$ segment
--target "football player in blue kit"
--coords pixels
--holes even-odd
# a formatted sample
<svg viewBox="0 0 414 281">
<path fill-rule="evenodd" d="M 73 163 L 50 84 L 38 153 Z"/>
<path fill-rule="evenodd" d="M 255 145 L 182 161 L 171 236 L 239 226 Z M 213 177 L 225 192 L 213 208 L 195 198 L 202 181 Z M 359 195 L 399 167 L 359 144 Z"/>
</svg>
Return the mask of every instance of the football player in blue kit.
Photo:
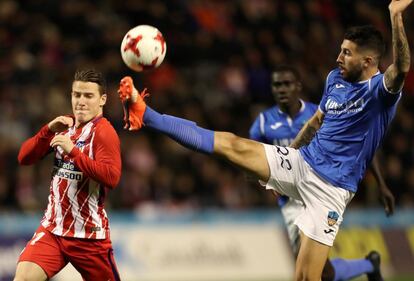
<svg viewBox="0 0 414 281">
<path fill-rule="evenodd" d="M 217 155 L 256 176 L 267 189 L 303 202 L 305 207 L 303 212 L 296 218 L 295 223 L 300 230 L 301 238 L 300 249 L 296 260 L 295 281 L 320 281 L 323 269 L 343 218 L 345 209 L 357 190 L 359 184 L 395 113 L 407 73 L 410 67 L 410 52 L 403 24 L 402 13 L 411 4 L 412 0 L 392 0 L 388 6 L 391 21 L 393 61 L 383 74 L 379 70 L 379 61 L 384 52 L 385 46 L 381 33 L 371 26 L 353 27 L 346 32 L 337 58 L 338 68 L 330 72 L 326 80 L 324 92 L 318 110 L 303 127 L 290 147 L 271 145 L 239 137 L 229 132 L 214 131 L 202 128 L 192 121 L 156 112 L 145 103 L 146 92 L 140 93 L 136 90 L 130 77 L 125 77 L 120 81 L 119 96 L 125 108 L 126 129 L 138 130 L 143 126 L 149 127 L 170 137 L 179 143 L 195 151 Z"/>
<path fill-rule="evenodd" d="M 281 146 L 288 146 L 295 138 L 305 123 L 314 115 L 318 108 L 316 104 L 304 101 L 300 97 L 302 90 L 302 85 L 298 71 L 293 67 L 286 65 L 279 65 L 271 71 L 271 89 L 276 105 L 262 111 L 254 121 L 249 131 L 250 139 L 269 144 Z M 375 250 L 368 254 L 366 258 L 353 260 L 335 259 L 331 261 L 328 259 L 323 270 L 322 277 L 322 281 L 332 281 L 347 280 L 364 274 L 368 274 L 368 280 L 381 280 L 380 264 L 379 255 Z M 300 243 L 300 237 L 299 228 L 294 224 L 295 220 L 305 208 L 302 201 L 293 199 L 283 195 L 276 195 L 284 219 L 293 253 L 296 258 L 298 254 Z M 384 181 L 376 163 L 373 167 L 373 173 L 378 182 L 381 198 L 384 203 L 385 210 L 387 215 L 392 214 L 394 207 L 394 198 Z"/>
<path fill-rule="evenodd" d="M 249 132 L 250 138 L 260 142 L 282 146 L 289 146 L 306 122 L 314 115 L 318 108 L 318 105 L 300 99 L 300 95 L 302 90 L 302 86 L 298 71 L 293 67 L 286 65 L 279 65 L 271 71 L 271 89 L 276 105 L 269 108 L 261 112 L 255 120 L 251 127 Z"/>
</svg>

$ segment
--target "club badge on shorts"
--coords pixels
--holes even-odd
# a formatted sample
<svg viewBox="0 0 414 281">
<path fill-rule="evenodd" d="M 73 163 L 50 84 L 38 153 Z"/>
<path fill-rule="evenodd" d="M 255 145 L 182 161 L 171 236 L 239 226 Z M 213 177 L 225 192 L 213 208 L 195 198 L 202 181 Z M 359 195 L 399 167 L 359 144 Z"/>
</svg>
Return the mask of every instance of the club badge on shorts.
<svg viewBox="0 0 414 281">
<path fill-rule="evenodd" d="M 331 226 L 335 225 L 338 220 L 339 216 L 339 214 L 335 211 L 329 211 L 327 218 L 328 220 L 328 225 Z"/>
</svg>

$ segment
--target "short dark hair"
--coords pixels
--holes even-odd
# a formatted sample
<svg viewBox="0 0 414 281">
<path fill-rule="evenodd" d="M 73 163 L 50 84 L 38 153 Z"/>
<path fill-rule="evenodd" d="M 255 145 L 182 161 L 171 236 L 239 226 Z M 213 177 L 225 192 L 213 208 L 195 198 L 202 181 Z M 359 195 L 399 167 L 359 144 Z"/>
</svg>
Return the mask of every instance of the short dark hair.
<svg viewBox="0 0 414 281">
<path fill-rule="evenodd" d="M 300 75 L 297 69 L 292 66 L 285 64 L 281 64 L 276 66 L 272 69 L 272 74 L 274 73 L 285 72 L 289 72 L 293 74 L 298 81 L 300 81 Z"/>
<path fill-rule="evenodd" d="M 74 80 L 75 81 L 90 82 L 98 84 L 100 89 L 100 94 L 101 96 L 105 94 L 106 94 L 106 82 L 104 77 L 102 73 L 93 69 L 84 69 L 80 70 L 75 71 Z"/>
<path fill-rule="evenodd" d="M 345 33 L 344 38 L 353 42 L 359 47 L 365 48 L 373 51 L 377 53 L 380 59 L 384 55 L 385 51 L 385 43 L 381 32 L 374 27 L 370 25 L 366 25 L 362 26 L 358 26 L 352 27 L 347 29 Z"/>
</svg>

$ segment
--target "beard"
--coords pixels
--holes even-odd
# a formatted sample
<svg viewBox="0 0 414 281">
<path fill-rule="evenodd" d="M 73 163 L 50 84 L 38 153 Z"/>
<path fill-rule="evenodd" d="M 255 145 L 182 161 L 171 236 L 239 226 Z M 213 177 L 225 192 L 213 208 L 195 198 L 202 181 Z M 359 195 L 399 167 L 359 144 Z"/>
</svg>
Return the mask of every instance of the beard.
<svg viewBox="0 0 414 281">
<path fill-rule="evenodd" d="M 348 82 L 357 82 L 359 81 L 362 74 L 362 67 L 358 66 L 353 66 L 352 68 L 348 68 L 345 73 L 342 74 L 344 80 Z"/>
</svg>

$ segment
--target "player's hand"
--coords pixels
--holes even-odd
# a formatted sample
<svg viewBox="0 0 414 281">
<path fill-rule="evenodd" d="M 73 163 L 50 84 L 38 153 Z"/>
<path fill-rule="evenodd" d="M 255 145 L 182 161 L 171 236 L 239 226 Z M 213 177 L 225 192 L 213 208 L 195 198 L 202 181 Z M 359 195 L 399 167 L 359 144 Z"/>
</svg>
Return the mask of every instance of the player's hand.
<svg viewBox="0 0 414 281">
<path fill-rule="evenodd" d="M 132 78 L 128 76 L 121 79 L 118 91 L 119 96 L 123 106 L 124 118 L 124 129 L 134 130 L 138 130 L 144 125 L 143 121 L 146 108 L 146 104 L 144 99 L 150 95 L 145 88 L 141 93 L 134 86 Z"/>
<path fill-rule="evenodd" d="M 385 185 L 383 185 L 379 187 L 380 193 L 380 197 L 382 204 L 383 204 L 386 215 L 389 216 L 393 215 L 395 207 L 395 199 L 389 188 L 384 184 Z"/>
<path fill-rule="evenodd" d="M 64 131 L 70 127 L 72 127 L 74 124 L 74 119 L 70 117 L 66 116 L 60 116 L 48 123 L 48 125 L 49 129 L 54 132 L 57 133 Z"/>
<path fill-rule="evenodd" d="M 388 7 L 391 15 L 394 15 L 402 12 L 411 4 L 413 0 L 392 0 L 389 5 Z"/>
<path fill-rule="evenodd" d="M 55 148 L 60 147 L 63 151 L 64 153 L 69 154 L 72 150 L 74 147 L 74 145 L 72 141 L 69 136 L 65 135 L 57 135 L 51 140 L 50 145 L 51 147 Z"/>
</svg>

